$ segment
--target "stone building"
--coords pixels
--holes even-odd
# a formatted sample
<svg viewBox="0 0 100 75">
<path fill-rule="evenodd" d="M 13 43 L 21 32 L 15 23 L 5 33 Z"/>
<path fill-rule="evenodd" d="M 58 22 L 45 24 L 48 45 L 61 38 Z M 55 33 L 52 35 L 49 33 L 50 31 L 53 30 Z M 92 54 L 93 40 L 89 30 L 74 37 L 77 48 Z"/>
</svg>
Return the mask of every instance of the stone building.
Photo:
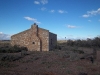
<svg viewBox="0 0 100 75">
<path fill-rule="evenodd" d="M 29 51 L 49 51 L 55 48 L 57 44 L 57 35 L 53 33 L 49 32 L 50 31 L 39 27 L 37 27 L 39 26 L 34 23 L 34 25 L 31 25 L 31 28 L 22 32 L 19 33 L 12 36 L 11 37 L 11 44 L 13 45 L 17 45 L 25 47 L 27 47 Z"/>
</svg>

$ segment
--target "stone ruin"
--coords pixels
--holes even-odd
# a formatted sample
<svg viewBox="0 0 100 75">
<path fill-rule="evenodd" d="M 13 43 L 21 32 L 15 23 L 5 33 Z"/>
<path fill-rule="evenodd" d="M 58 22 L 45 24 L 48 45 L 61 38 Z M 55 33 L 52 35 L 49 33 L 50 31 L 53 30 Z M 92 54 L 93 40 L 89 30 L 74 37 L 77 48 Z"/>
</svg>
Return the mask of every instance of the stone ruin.
<svg viewBox="0 0 100 75">
<path fill-rule="evenodd" d="M 37 26 L 35 22 L 32 26 L 31 24 L 31 28 L 22 32 L 19 33 L 12 36 L 11 37 L 11 45 L 14 45 L 12 46 L 16 45 L 20 46 L 27 47 L 28 50 L 31 51 L 47 51 L 52 50 L 56 47 L 57 43 L 57 35 L 53 33 L 49 32 L 50 31 L 39 27 L 38 28 L 38 24 Z"/>
</svg>

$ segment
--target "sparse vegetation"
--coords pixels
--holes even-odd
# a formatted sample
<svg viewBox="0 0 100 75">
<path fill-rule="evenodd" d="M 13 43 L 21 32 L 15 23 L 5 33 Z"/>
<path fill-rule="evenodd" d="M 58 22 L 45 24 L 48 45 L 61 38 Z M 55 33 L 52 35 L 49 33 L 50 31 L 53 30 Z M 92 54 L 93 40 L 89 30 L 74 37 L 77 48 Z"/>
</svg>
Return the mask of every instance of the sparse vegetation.
<svg viewBox="0 0 100 75">
<path fill-rule="evenodd" d="M 12 73 L 12 68 L 10 67 L 14 67 L 13 70 L 14 71 L 20 72 L 19 73 L 19 75 L 25 75 L 25 73 L 27 73 L 31 72 L 33 73 L 29 75 L 31 75 L 36 74 L 34 73 L 41 75 L 47 74 L 48 75 L 99 75 L 99 70 L 100 66 L 98 65 L 100 65 L 99 61 L 100 59 L 96 60 L 97 62 L 93 64 L 92 64 L 90 60 L 84 59 L 82 60 L 80 59 L 81 55 L 87 55 L 87 53 L 88 52 L 84 51 L 86 47 L 87 48 L 89 49 L 86 51 L 90 51 L 92 50 L 90 49 L 95 50 L 88 46 L 90 45 L 85 46 L 85 43 L 84 46 L 81 46 L 80 43 L 82 44 L 82 40 L 81 40 L 77 42 L 79 43 L 75 44 L 77 41 L 77 40 L 72 42 L 74 43 L 72 45 L 71 42 L 73 40 L 70 40 L 70 44 L 69 45 L 67 40 L 67 42 L 59 43 L 58 44 L 55 50 L 47 52 L 37 52 L 39 51 L 29 52 L 29 50 L 26 54 L 27 49 L 25 47 L 13 46 L 13 47 L 9 44 L 2 45 L 1 43 L 0 48 L 0 52 L 1 50 L 0 57 L 0 70 L 1 68 L 0 74 L 3 75 L 5 74 L 10 75 L 14 75 L 13 71 Z M 11 70 L 6 73 L 4 70 Z M 19 56 L 15 54 L 18 53 L 19 55 Z M 16 66 L 16 65 L 20 65 L 21 66 Z M 93 70 L 94 72 L 91 71 Z M 99 47 L 98 45 L 97 47 Z M 27 54 L 28 52 L 28 56 Z M 48 73 L 49 72 L 51 73 Z"/>
<path fill-rule="evenodd" d="M 71 50 L 75 53 L 84 54 L 84 51 L 83 50 L 79 50 L 73 49 L 75 50 Z"/>
<path fill-rule="evenodd" d="M 77 75 L 89 75 L 87 73 L 83 73 L 81 72 Z"/>
<path fill-rule="evenodd" d="M 100 37 L 96 37 L 93 39 L 89 39 L 89 38 L 86 40 L 81 40 L 79 39 L 74 41 L 72 40 L 67 40 L 67 44 L 65 41 L 64 44 L 66 43 L 66 45 L 71 46 L 84 47 L 90 47 L 88 48 L 95 47 L 99 47 L 100 49 Z"/>
<path fill-rule="evenodd" d="M 17 45 L 11 46 L 10 42 L 0 42 L 0 53 L 12 53 L 21 52 L 23 50 L 27 51 L 27 48 L 25 47 L 21 47 Z"/>
<path fill-rule="evenodd" d="M 72 71 L 71 70 L 67 70 L 66 73 L 68 74 L 72 74 Z"/>
<path fill-rule="evenodd" d="M 5 62 L 0 61 L 0 66 L 5 67 L 6 67 L 6 68 L 10 66 L 10 65 L 7 61 Z"/>
<path fill-rule="evenodd" d="M 14 61 L 20 59 L 22 57 L 15 55 L 3 55 L 0 60 L 3 61 Z"/>
</svg>

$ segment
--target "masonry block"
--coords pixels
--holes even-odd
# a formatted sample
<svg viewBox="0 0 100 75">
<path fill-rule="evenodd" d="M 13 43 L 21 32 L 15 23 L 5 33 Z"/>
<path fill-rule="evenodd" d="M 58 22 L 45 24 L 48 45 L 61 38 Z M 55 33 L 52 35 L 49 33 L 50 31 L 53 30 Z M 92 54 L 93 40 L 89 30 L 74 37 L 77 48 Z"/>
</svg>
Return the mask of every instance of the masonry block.
<svg viewBox="0 0 100 75">
<path fill-rule="evenodd" d="M 50 31 L 39 27 L 38 28 L 38 24 L 37 26 L 36 23 L 33 25 L 31 25 L 31 28 L 22 32 L 19 33 L 12 36 L 11 37 L 11 43 L 13 46 L 16 45 L 27 47 L 29 51 L 48 51 L 52 49 L 54 49 L 57 44 L 57 35 L 53 33 L 49 32 Z"/>
</svg>

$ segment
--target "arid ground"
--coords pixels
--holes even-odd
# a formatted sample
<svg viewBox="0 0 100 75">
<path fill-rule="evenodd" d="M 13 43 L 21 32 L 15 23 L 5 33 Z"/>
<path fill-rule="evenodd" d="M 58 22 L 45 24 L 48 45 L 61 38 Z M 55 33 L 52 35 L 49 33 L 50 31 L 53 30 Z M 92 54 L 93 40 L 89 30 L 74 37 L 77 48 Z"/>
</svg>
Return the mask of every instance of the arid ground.
<svg viewBox="0 0 100 75">
<path fill-rule="evenodd" d="M 18 53 L 1 53 L 0 56 L 1 57 L 5 55 L 8 55 L 6 56 L 11 58 L 9 59 L 14 59 L 14 57 L 18 58 L 19 59 L 13 60 L 14 61 L 8 59 L 5 57 L 3 61 L 0 61 L 0 75 L 100 75 L 100 51 L 97 51 L 97 58 L 94 62 L 93 64 L 90 60 L 90 59 L 86 58 L 88 59 L 84 59 L 80 60 L 82 59 L 78 59 L 86 53 L 82 54 L 75 53 L 77 54 L 75 54 L 68 50 L 69 51 L 65 50 L 67 51 L 57 51 L 41 52 L 27 52 L 27 55 L 26 55 L 22 57 L 20 52 Z M 86 50 L 89 51 L 89 49 Z M 13 57 L 11 57 L 12 55 Z M 91 49 L 90 50 L 91 52 Z"/>
</svg>

